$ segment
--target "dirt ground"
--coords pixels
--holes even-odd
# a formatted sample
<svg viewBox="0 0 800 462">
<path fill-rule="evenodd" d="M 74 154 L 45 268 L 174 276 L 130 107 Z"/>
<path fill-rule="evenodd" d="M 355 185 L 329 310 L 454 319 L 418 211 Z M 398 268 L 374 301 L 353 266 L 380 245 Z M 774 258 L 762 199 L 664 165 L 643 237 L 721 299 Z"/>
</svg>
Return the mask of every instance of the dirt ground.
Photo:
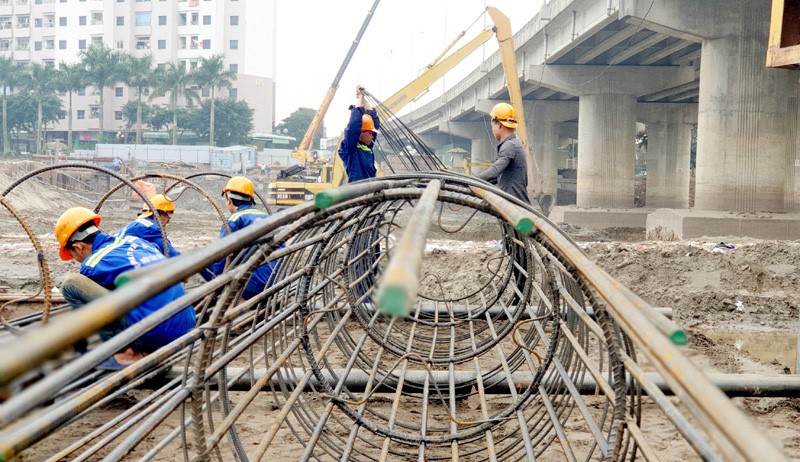
<svg viewBox="0 0 800 462">
<path fill-rule="evenodd" d="M 690 241 L 669 242 L 645 241 L 644 229 L 594 230 L 563 224 L 563 228 L 595 262 L 653 306 L 672 308 L 675 321 L 687 329 L 691 339 L 683 351 L 705 370 L 711 372 L 769 374 L 795 373 L 800 283 L 800 241 L 772 241 L 730 237 L 711 237 Z M 428 256 L 440 269 L 441 291 L 480 282 L 480 274 L 496 253 L 500 227 L 483 224 L 459 234 L 459 240 L 449 240 L 446 232 L 433 233 Z M 67 272 L 77 270 L 77 264 L 60 262 L 52 228 L 60 212 L 73 205 L 92 207 L 99 197 L 54 190 L 48 186 L 28 182 L 9 196 L 9 200 L 30 225 L 43 246 L 56 286 Z M 0 212 L 0 291 L 34 293 L 41 284 L 33 245 L 18 221 L 2 208 Z M 763 428 L 795 460 L 800 460 L 800 399 L 768 399 L 738 398 L 734 401 Z M 220 220 L 204 196 L 188 190 L 177 202 L 178 210 L 170 226 L 170 238 L 181 252 L 212 242 L 218 234 Z M 115 230 L 134 218 L 136 213 L 125 206 L 126 197 L 121 195 L 104 210 L 104 230 Z M 0 168 L 0 189 L 4 189 L 26 169 L 20 167 Z M 216 191 L 224 184 L 222 178 L 204 182 L 209 191 Z M 7 319 L 24 314 L 25 310 L 13 308 L 2 313 Z M 667 452 L 664 460 L 675 460 L 686 455 Z M 722 241 L 734 248 L 718 246 Z"/>
</svg>

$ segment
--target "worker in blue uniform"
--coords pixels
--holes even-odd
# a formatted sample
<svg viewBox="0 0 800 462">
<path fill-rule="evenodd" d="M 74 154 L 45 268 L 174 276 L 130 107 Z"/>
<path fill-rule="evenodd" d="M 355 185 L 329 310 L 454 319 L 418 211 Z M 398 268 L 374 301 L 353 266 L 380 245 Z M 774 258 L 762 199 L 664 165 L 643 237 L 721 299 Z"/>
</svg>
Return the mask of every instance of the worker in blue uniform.
<svg viewBox="0 0 800 462">
<path fill-rule="evenodd" d="M 138 237 L 155 245 L 164 254 L 164 243 L 161 231 L 156 221 L 156 217 L 164 227 L 169 223 L 176 209 L 173 201 L 164 194 L 158 194 L 151 197 L 150 201 L 156 209 L 156 215 L 145 205 L 137 219 L 133 221 L 115 233 L 114 236 L 118 237 L 131 236 Z M 173 246 L 171 242 L 167 238 L 168 257 L 174 257 L 181 254 Z"/>
<path fill-rule="evenodd" d="M 351 116 L 344 132 L 344 136 L 339 149 L 338 154 L 345 167 L 349 183 L 369 178 L 376 177 L 375 157 L 372 149 L 374 145 L 380 125 L 378 114 L 370 105 L 366 99 L 363 86 L 357 85 L 357 105 L 350 106 Z"/>
<path fill-rule="evenodd" d="M 62 294 L 72 308 L 76 309 L 107 294 L 116 287 L 115 280 L 122 273 L 158 262 L 165 258 L 154 245 L 133 236 L 117 237 L 101 232 L 99 228 L 101 216 L 84 207 L 73 207 L 64 212 L 57 221 L 55 232 L 59 245 L 59 255 L 62 260 L 68 261 L 73 259 L 81 263 L 80 273 L 69 275 L 62 285 Z M 106 360 L 99 368 L 114 370 L 123 368 L 187 333 L 195 324 L 195 313 L 192 306 L 188 306 L 140 337 L 126 348 Z M 185 294 L 182 284 L 176 284 L 156 295 L 105 327 L 99 332 L 101 339 L 107 340 Z"/>
<path fill-rule="evenodd" d="M 222 193 L 226 200 L 226 205 L 231 215 L 227 221 L 231 234 L 258 221 L 268 218 L 269 214 L 260 210 L 255 207 L 255 196 L 253 182 L 244 177 L 239 176 L 230 178 Z M 247 300 L 262 292 L 270 282 L 270 277 L 279 264 L 278 260 L 265 263 L 254 270 L 248 282 L 242 295 L 243 299 Z M 220 259 L 200 273 L 203 278 L 208 281 L 221 274 L 225 266 L 225 259 Z M 223 225 L 220 231 L 220 238 L 229 234 Z M 252 247 L 245 251 L 250 252 Z"/>
</svg>

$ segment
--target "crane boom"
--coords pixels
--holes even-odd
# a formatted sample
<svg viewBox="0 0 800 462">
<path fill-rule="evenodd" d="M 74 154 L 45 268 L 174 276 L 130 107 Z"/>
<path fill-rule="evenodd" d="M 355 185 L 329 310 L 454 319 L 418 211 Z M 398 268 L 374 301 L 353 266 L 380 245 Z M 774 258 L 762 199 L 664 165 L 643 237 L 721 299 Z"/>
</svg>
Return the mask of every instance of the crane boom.
<svg viewBox="0 0 800 462">
<path fill-rule="evenodd" d="M 321 127 L 325 115 L 338 88 L 341 78 L 357 48 L 378 5 L 381 0 L 375 0 L 372 6 L 362 24 L 347 54 L 338 71 L 319 108 L 315 114 L 301 142 L 291 155 L 302 161 L 308 161 L 307 153 L 313 145 L 314 140 Z"/>
</svg>

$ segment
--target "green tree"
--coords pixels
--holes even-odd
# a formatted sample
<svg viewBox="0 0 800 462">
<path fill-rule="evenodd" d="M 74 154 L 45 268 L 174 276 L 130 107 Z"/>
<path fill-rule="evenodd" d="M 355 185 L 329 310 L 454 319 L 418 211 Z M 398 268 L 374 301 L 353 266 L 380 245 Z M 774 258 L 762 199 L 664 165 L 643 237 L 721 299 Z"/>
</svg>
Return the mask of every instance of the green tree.
<svg viewBox="0 0 800 462">
<path fill-rule="evenodd" d="M 216 88 L 230 88 L 235 80 L 235 74 L 225 69 L 222 55 L 215 54 L 208 58 L 201 58 L 199 68 L 195 75 L 197 84 L 202 88 L 206 88 L 210 89 L 210 114 L 209 131 L 210 135 L 209 142 L 210 146 L 215 146 L 215 122 Z"/>
<path fill-rule="evenodd" d="M 8 98 L 8 126 L 10 131 L 18 132 L 25 131 L 30 133 L 34 132 L 39 123 L 38 114 L 38 106 L 41 105 L 42 109 L 42 115 L 41 124 L 47 124 L 56 121 L 65 116 L 65 112 L 62 108 L 62 104 L 60 98 L 55 94 L 40 98 L 28 93 L 16 93 Z"/>
<path fill-rule="evenodd" d="M 277 125 L 275 126 L 274 133 L 293 137 L 298 140 L 302 140 L 316 113 L 315 109 L 305 108 L 297 108 L 291 115 L 284 119 Z M 324 135 L 325 131 L 323 127 L 319 132 L 311 147 L 320 147 L 320 140 Z"/>
<path fill-rule="evenodd" d="M 58 90 L 68 94 L 68 103 L 67 116 L 68 120 L 67 145 L 72 147 L 73 143 L 73 93 L 86 88 L 86 76 L 83 67 L 79 64 L 69 64 L 62 62 L 59 66 L 57 85 Z"/>
<path fill-rule="evenodd" d="M 11 152 L 9 132 L 8 115 L 8 94 L 21 83 L 24 75 L 24 67 L 15 62 L 11 58 L 0 56 L 0 92 L 2 92 L 2 126 L 3 152 Z"/>
<path fill-rule="evenodd" d="M 137 93 L 136 112 L 136 135 L 135 144 L 141 144 L 142 140 L 142 107 L 143 109 L 142 96 L 145 89 L 153 85 L 153 65 L 152 56 L 148 55 L 141 57 L 136 57 L 129 54 L 124 54 L 122 61 L 122 67 L 125 72 L 124 82 L 130 87 L 135 88 Z"/>
<path fill-rule="evenodd" d="M 43 104 L 44 100 L 55 95 L 58 85 L 58 78 L 56 68 L 36 62 L 29 64 L 28 71 L 28 82 L 25 87 L 31 94 L 37 103 L 37 122 L 35 131 L 36 138 L 34 151 L 38 153 L 42 152 Z M 59 110 L 60 108 L 60 98 L 59 100 Z"/>
<path fill-rule="evenodd" d="M 187 72 L 185 66 L 180 66 L 173 63 L 167 63 L 157 71 L 155 90 L 151 96 L 151 99 L 157 96 L 164 96 L 169 92 L 170 106 L 173 115 L 172 128 L 172 144 L 177 145 L 178 115 L 178 99 L 185 99 L 190 107 L 194 102 L 199 100 L 199 95 L 195 86 L 195 81 L 193 75 Z"/>
<path fill-rule="evenodd" d="M 214 107 L 219 116 L 218 122 L 215 126 L 215 138 L 220 146 L 224 147 L 248 142 L 253 129 L 253 110 L 246 102 L 229 99 L 218 99 Z M 212 102 L 205 99 L 197 110 L 193 112 L 187 127 L 197 133 L 200 139 L 210 139 L 209 122 L 212 111 Z"/>
<path fill-rule="evenodd" d="M 106 87 L 110 87 L 122 80 L 120 61 L 120 54 L 112 50 L 104 44 L 97 45 L 93 44 L 87 49 L 81 52 L 81 63 L 84 69 L 88 82 L 95 86 L 99 92 L 99 138 L 101 141 L 104 137 L 104 91 Z"/>
</svg>

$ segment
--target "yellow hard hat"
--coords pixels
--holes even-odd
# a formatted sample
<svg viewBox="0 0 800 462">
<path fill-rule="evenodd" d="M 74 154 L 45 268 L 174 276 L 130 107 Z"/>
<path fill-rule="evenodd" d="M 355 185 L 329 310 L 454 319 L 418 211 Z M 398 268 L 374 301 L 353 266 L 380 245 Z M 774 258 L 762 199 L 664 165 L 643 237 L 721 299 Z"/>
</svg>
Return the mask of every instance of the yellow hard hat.
<svg viewBox="0 0 800 462">
<path fill-rule="evenodd" d="M 93 220 L 95 227 L 99 226 L 101 219 L 100 215 L 84 207 L 74 207 L 65 211 L 58 219 L 55 228 L 55 234 L 59 244 L 59 255 L 62 260 L 67 261 L 71 260 L 72 256 L 66 248 L 66 246 L 75 232 L 85 224 Z"/>
<path fill-rule="evenodd" d="M 378 133 L 377 132 L 374 121 L 371 115 L 367 114 L 362 114 L 362 120 L 361 131 L 370 131 L 374 133 Z"/>
<path fill-rule="evenodd" d="M 490 112 L 490 117 L 493 119 L 497 119 L 501 124 L 509 128 L 515 129 L 518 125 L 515 114 L 514 108 L 509 103 L 497 103 Z"/>
<path fill-rule="evenodd" d="M 149 198 L 156 210 L 164 212 L 173 212 L 176 210 L 173 201 L 168 197 L 163 194 L 158 194 Z M 143 207 L 142 212 L 140 216 L 147 217 L 151 216 L 152 212 L 146 204 Z"/>
<path fill-rule="evenodd" d="M 223 191 L 223 195 L 226 193 L 231 192 L 254 199 L 254 186 L 252 182 L 248 179 L 241 176 L 231 177 L 227 183 Z"/>
</svg>

